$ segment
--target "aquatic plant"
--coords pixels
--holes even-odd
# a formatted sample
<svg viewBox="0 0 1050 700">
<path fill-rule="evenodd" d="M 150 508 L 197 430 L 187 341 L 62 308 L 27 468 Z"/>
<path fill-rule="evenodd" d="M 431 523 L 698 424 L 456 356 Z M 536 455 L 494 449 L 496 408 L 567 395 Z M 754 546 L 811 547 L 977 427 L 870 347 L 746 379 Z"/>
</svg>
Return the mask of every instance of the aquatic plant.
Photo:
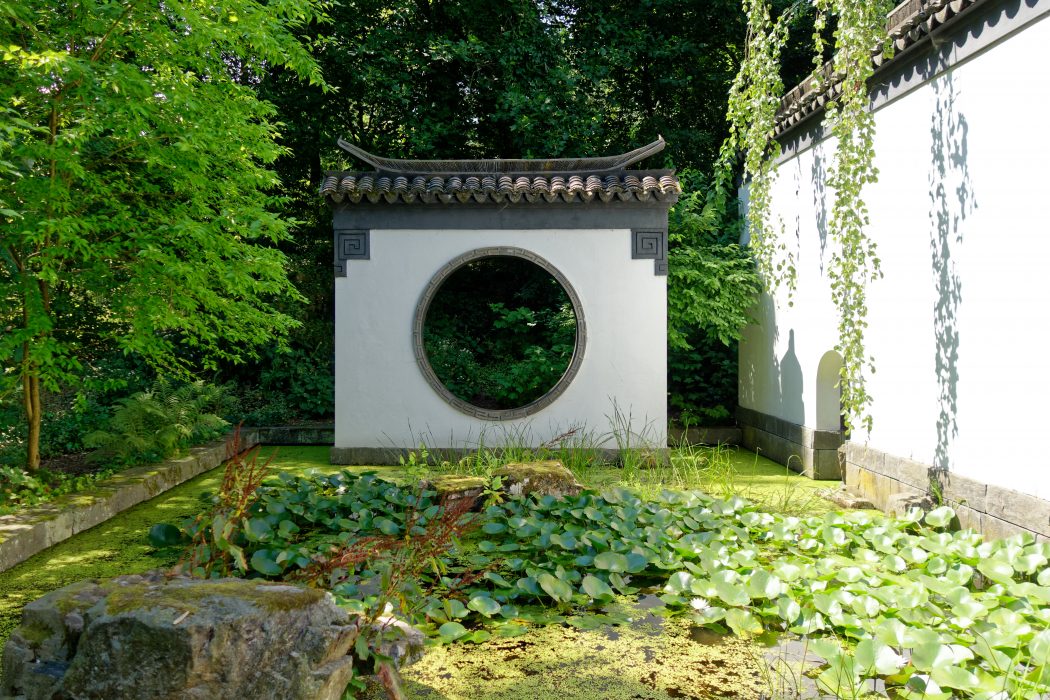
<svg viewBox="0 0 1050 700">
<path fill-rule="evenodd" d="M 477 534 L 462 541 L 450 537 L 445 553 L 432 552 L 433 567 L 420 571 L 419 599 L 401 602 L 421 627 L 441 641 L 479 642 L 523 633 L 530 623 L 567 623 L 586 628 L 627 621 L 624 614 L 602 608 L 619 596 L 657 589 L 666 608 L 700 625 L 745 636 L 769 630 L 808 637 L 810 649 L 827 661 L 816 682 L 828 692 L 858 693 L 877 677 L 901 697 L 1021 697 L 1050 691 L 1050 544 L 1025 535 L 985 543 L 976 532 L 950 530 L 955 513 L 946 507 L 897 519 L 866 511 L 802 517 L 765 513 L 738 497 L 719 499 L 697 492 L 666 490 L 643 499 L 630 489 L 616 488 L 569 498 L 511 499 L 481 512 Z M 248 557 L 247 575 L 296 579 L 320 557 L 363 538 L 383 536 L 411 544 L 443 510 L 434 492 L 405 489 L 372 476 L 347 471 L 330 475 L 284 476 L 261 487 L 259 500 L 234 536 Z M 393 548 L 328 573 L 326 585 L 349 607 L 369 606 L 380 593 L 384 558 Z"/>
</svg>

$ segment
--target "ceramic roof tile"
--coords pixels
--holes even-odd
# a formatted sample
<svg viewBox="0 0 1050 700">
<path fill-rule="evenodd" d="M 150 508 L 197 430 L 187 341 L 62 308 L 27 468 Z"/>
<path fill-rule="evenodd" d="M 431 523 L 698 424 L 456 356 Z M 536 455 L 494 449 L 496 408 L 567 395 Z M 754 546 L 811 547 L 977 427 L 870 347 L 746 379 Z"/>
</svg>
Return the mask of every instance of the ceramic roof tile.
<svg viewBox="0 0 1050 700">
<path fill-rule="evenodd" d="M 626 167 L 662 150 L 665 144 L 662 138 L 651 144 L 618 156 L 572 159 L 413 161 L 381 158 L 340 140 L 339 146 L 378 169 L 373 172 L 328 172 L 321 183 L 320 194 L 333 202 L 371 202 L 439 204 L 523 202 L 538 203 L 649 200 L 675 202 L 682 189 L 672 170 L 646 171 L 628 171 Z"/>
<path fill-rule="evenodd" d="M 893 42 L 894 54 L 891 58 L 884 57 L 881 46 L 872 49 L 872 61 L 877 70 L 898 59 L 905 51 L 925 38 L 936 29 L 955 20 L 958 16 L 976 5 L 984 3 L 989 0 L 906 0 L 895 7 L 887 17 L 887 36 Z M 833 99 L 841 93 L 842 76 L 834 73 L 830 63 L 824 66 L 819 88 L 815 89 L 812 81 L 808 79 L 785 94 L 775 120 L 775 133 L 778 137 L 825 107 L 829 99 Z"/>
<path fill-rule="evenodd" d="M 402 176 L 393 177 L 382 173 L 328 172 L 323 180 L 320 190 L 322 195 L 334 202 L 374 202 L 435 204 L 524 202 L 537 203 L 649 200 L 676 201 L 681 191 L 680 183 L 672 171 L 625 171 L 614 174 L 584 173 L 552 176 L 530 175 L 464 175 Z"/>
</svg>

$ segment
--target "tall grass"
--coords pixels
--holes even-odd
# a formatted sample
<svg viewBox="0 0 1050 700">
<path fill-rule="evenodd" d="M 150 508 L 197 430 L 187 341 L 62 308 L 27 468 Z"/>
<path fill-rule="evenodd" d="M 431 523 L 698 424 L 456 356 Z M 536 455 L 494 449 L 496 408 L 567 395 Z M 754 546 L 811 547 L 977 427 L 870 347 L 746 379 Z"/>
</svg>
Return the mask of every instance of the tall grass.
<svg viewBox="0 0 1050 700">
<path fill-rule="evenodd" d="M 630 413 L 613 404 L 608 430 L 601 432 L 575 425 L 548 441 L 537 444 L 530 425 L 502 426 L 481 433 L 466 455 L 442 453 L 421 443 L 419 451 L 408 455 L 402 463 L 415 475 L 421 476 L 423 472 L 489 478 L 495 469 L 512 463 L 557 460 L 569 469 L 581 483 L 590 488 L 621 487 L 633 490 L 643 497 L 652 497 L 666 489 L 703 491 L 719 498 L 742 497 L 772 511 L 792 515 L 804 515 L 827 509 L 827 503 L 812 489 L 797 487 L 800 477 L 784 467 L 782 482 L 771 484 L 768 474 L 758 483 L 742 470 L 737 450 L 726 445 L 708 446 L 692 444 L 684 439 L 675 440 L 668 448 L 657 448 L 656 431 L 651 422 L 636 423 Z M 755 473 L 759 457 L 755 455 L 750 471 Z"/>
</svg>

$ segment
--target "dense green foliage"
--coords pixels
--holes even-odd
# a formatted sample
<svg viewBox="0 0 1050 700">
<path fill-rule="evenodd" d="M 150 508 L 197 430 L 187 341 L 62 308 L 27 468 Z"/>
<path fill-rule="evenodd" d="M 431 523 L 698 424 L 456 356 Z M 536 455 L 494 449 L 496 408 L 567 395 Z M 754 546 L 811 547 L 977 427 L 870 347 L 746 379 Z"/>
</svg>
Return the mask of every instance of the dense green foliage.
<svg viewBox="0 0 1050 700">
<path fill-rule="evenodd" d="M 28 424 L 27 467 L 36 468 L 44 392 L 77 385 L 88 353 L 132 353 L 171 373 L 252 356 L 254 347 L 285 335 L 296 323 L 274 303 L 300 298 L 286 276 L 284 255 L 271 245 L 288 237 L 288 220 L 274 210 L 282 203 L 269 192 L 278 181 L 269 167 L 281 154 L 273 107 L 257 98 L 253 77 L 270 65 L 320 84 L 319 68 L 291 31 L 319 17 L 310 0 L 277 3 L 236 0 L 217 6 L 192 1 L 157 4 L 86 4 L 69 10 L 41 1 L 4 4 L 0 24 L 0 101 L 3 139 L 0 190 L 5 223 L 0 232 L 0 355 L 4 393 L 20 390 Z"/>
<path fill-rule="evenodd" d="M 598 608 L 618 595 L 632 595 L 656 585 L 667 614 L 686 614 L 697 624 L 749 636 L 767 629 L 802 636 L 827 665 L 816 679 L 824 691 L 849 696 L 862 692 L 865 679 L 880 678 L 900 697 L 1027 697 L 1050 690 L 1050 566 L 1050 546 L 1026 535 L 986 543 L 972 531 L 951 531 L 954 512 L 944 506 L 924 516 L 917 510 L 900 520 L 869 512 L 831 513 L 825 516 L 793 517 L 762 512 L 735 496 L 722 501 L 698 492 L 666 491 L 643 501 L 631 490 L 613 489 L 567 498 L 514 499 L 488 507 L 421 577 L 403 581 L 395 597 L 418 624 L 447 642 L 523 633 L 523 623 L 566 622 L 589 628 L 626 621 Z M 294 579 L 309 571 L 353 609 L 366 609 L 378 594 L 375 577 L 383 575 L 384 553 L 424 546 L 430 523 L 442 519 L 444 508 L 432 491 L 410 491 L 370 476 L 344 472 L 329 475 L 281 476 L 263 487 L 255 504 L 232 527 L 211 531 L 198 547 L 236 547 L 240 555 L 228 561 L 234 573 Z M 161 526 L 153 534 L 160 545 L 180 538 L 179 527 Z M 365 541 L 375 556 L 345 557 Z M 189 535 L 211 523 L 199 519 L 185 523 Z"/>
<path fill-rule="evenodd" d="M 0 511 L 13 510 L 37 504 L 90 486 L 124 468 L 164 460 L 191 446 L 212 440 L 226 432 L 229 422 L 221 417 L 235 409 L 234 400 L 223 388 L 201 382 L 179 383 L 161 378 L 142 390 L 116 400 L 111 406 L 98 404 L 99 394 L 91 394 L 91 401 L 80 408 L 50 418 L 55 428 L 44 433 L 49 439 L 41 444 L 45 459 L 43 468 L 28 473 L 18 467 L 22 455 L 16 429 L 20 424 L 11 416 L 12 435 L 0 436 Z"/>
<path fill-rule="evenodd" d="M 506 409 L 524 406 L 541 397 L 554 386 L 564 373 L 573 355 L 576 341 L 576 320 L 571 301 L 560 283 L 541 267 L 520 257 L 489 257 L 466 264 L 447 278 L 432 300 L 424 324 L 424 345 L 428 359 L 437 376 L 454 395 L 475 406 L 492 409 Z"/>
<path fill-rule="evenodd" d="M 40 441 L 40 455 L 61 442 L 76 452 L 105 412 L 91 409 L 146 388 L 154 371 L 106 374 L 106 398 L 82 380 L 121 354 L 168 374 L 190 371 L 230 387 L 247 422 L 274 424 L 331 416 L 334 350 L 330 210 L 316 194 L 324 168 L 359 167 L 333 146 L 339 135 L 385 155 L 407 157 L 583 156 L 616 153 L 665 135 L 669 149 L 642 167 L 679 166 L 709 174 L 725 133 L 725 96 L 745 46 L 746 23 L 734 0 L 608 4 L 585 0 L 432 3 L 355 1 L 325 4 L 326 19 L 309 0 L 270 4 L 242 0 L 217 8 L 192 2 L 147 6 L 91 5 L 69 12 L 36 1 L 0 4 L 0 30 L 6 50 L 0 69 L 0 212 L 8 224 L 0 235 L 0 354 L 6 371 L 0 393 L 0 414 L 17 405 L 30 419 L 17 438 L 23 446 Z M 687 421 L 722 421 L 733 412 L 735 338 L 752 283 L 744 256 L 736 248 L 735 201 L 724 187 L 712 200 L 706 178 L 685 174 L 689 196 L 672 212 L 670 388 L 673 411 Z M 807 65 L 795 32 L 784 52 L 786 81 Z"/>
<path fill-rule="evenodd" d="M 669 407 L 672 415 L 682 424 L 724 424 L 731 421 L 737 398 L 736 343 L 743 328 L 750 320 L 749 312 L 762 285 L 749 252 L 738 244 L 740 227 L 735 198 L 729 194 L 726 182 L 717 178 L 706 179 L 694 169 L 680 172 L 684 192 L 669 214 L 668 346 L 668 369 Z"/>
</svg>

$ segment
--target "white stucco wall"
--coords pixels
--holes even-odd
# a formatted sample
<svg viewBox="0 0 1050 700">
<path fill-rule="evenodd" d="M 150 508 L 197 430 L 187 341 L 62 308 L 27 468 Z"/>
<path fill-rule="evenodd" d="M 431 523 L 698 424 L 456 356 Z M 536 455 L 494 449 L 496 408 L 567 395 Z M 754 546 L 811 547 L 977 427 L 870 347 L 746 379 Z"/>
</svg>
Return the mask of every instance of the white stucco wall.
<svg viewBox="0 0 1050 700">
<path fill-rule="evenodd" d="M 608 439 L 614 400 L 633 420 L 633 430 L 659 445 L 666 445 L 666 277 L 654 275 L 653 260 L 631 260 L 631 230 L 371 230 L 369 260 L 348 262 L 348 276 L 336 278 L 336 447 L 414 447 L 424 443 L 431 448 L 474 447 L 483 439 L 486 445 L 498 444 L 508 435 L 540 444 L 577 426 L 595 438 Z M 449 261 L 473 249 L 495 246 L 516 246 L 540 255 L 563 273 L 580 297 L 588 333 L 583 361 L 575 379 L 551 405 L 520 421 L 485 421 L 464 414 L 447 404 L 425 381 L 414 356 L 411 336 L 413 319 L 422 292 L 436 272 Z"/>
<path fill-rule="evenodd" d="M 869 234 L 877 243 L 885 278 L 870 285 L 868 347 L 878 371 L 868 378 L 874 424 L 871 434 L 856 433 L 851 440 L 992 484 L 1050 499 L 1050 459 L 1033 438 L 1042 432 L 1050 379 L 1044 350 L 1048 336 L 1047 271 L 1050 266 L 1050 215 L 1047 179 L 1050 174 L 1050 143 L 1044 114 L 1050 105 L 1050 82 L 1044 73 L 1050 61 L 1050 21 L 1044 18 L 957 64 L 923 86 L 876 108 L 875 152 L 880 181 L 863 193 L 871 214 Z M 831 256 L 823 237 L 834 194 L 820 185 L 834 154 L 834 142 L 824 141 L 793 156 L 780 165 L 773 193 L 774 219 L 783 226 L 783 239 L 797 256 L 799 279 L 793 307 L 788 306 L 786 292 L 762 299 L 758 311 L 760 325 L 748 328 L 741 346 L 740 405 L 811 427 L 820 427 L 817 414 L 818 362 L 836 343 L 836 317 L 824 268 Z"/>
</svg>

